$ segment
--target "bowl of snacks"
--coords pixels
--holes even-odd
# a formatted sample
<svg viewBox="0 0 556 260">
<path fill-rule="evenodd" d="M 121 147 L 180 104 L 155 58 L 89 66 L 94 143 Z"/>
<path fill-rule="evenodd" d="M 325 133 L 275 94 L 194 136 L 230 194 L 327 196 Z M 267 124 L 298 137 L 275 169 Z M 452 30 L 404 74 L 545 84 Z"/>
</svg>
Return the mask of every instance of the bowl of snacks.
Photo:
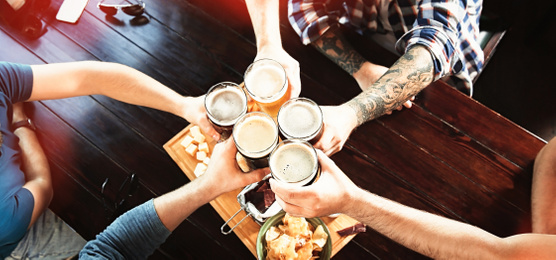
<svg viewBox="0 0 556 260">
<path fill-rule="evenodd" d="M 325 223 L 319 218 L 311 218 L 293 217 L 281 210 L 278 214 L 266 220 L 259 231 L 256 243 L 257 256 L 259 260 L 268 259 L 302 259 L 306 260 L 315 258 L 327 260 L 331 258 L 332 244 L 329 231 Z"/>
</svg>

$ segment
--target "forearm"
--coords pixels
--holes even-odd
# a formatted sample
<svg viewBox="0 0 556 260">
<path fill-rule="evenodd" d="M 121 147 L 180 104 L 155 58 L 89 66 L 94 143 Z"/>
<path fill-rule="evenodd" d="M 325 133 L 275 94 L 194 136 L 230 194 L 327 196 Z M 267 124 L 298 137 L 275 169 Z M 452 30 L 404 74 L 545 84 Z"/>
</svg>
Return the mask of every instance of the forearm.
<svg viewBox="0 0 556 260">
<path fill-rule="evenodd" d="M 100 94 L 126 103 L 148 107 L 182 116 L 185 104 L 184 97 L 154 79 L 143 73 L 130 67 L 121 64 L 106 62 L 84 61 L 82 62 L 60 63 L 55 64 L 37 65 L 32 65 L 34 81 L 33 89 L 30 100 L 56 99 L 79 96 Z"/>
<path fill-rule="evenodd" d="M 256 38 L 257 44 L 257 48 L 259 52 L 266 48 L 282 48 L 280 31 L 279 12 L 279 0 L 245 0 L 252 23 Z"/>
<path fill-rule="evenodd" d="M 432 82 L 434 66 L 432 58 L 428 50 L 424 47 L 417 45 L 409 50 L 380 78 L 368 89 L 344 104 L 352 109 L 359 125 L 379 117 L 389 111 L 391 111 L 400 106 L 405 102 L 416 95 Z"/>
<path fill-rule="evenodd" d="M 216 198 L 219 193 L 214 187 L 213 183 L 202 175 L 193 181 L 173 191 L 163 195 L 155 199 L 154 202 L 156 210 L 161 221 L 168 230 L 172 231 L 178 226 L 190 215 L 198 208 Z"/>
<path fill-rule="evenodd" d="M 463 223 L 415 209 L 397 203 L 362 190 L 358 190 L 353 197 L 353 205 L 366 205 L 362 207 L 352 207 L 345 213 L 364 223 L 370 227 L 397 242 L 415 251 L 435 259 L 497 259 L 504 245 L 503 240 L 479 228 Z"/>
<path fill-rule="evenodd" d="M 26 181 L 23 187 L 29 190 L 33 195 L 35 201 L 30 226 L 35 222 L 37 218 L 41 215 L 48 206 L 53 196 L 52 183 L 49 166 L 46 156 L 33 130 L 23 127 L 14 130 L 15 135 L 19 137 L 19 144 L 21 152 L 22 164 L 22 169 L 25 175 Z"/>
</svg>

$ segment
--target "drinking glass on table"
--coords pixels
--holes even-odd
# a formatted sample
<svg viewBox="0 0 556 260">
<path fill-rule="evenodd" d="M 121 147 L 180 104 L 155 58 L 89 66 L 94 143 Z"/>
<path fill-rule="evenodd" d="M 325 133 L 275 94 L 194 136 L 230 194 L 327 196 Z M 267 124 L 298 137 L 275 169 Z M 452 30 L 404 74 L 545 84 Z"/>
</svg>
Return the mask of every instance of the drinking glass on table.
<svg viewBox="0 0 556 260">
<path fill-rule="evenodd" d="M 279 109 L 289 98 L 291 89 L 288 84 L 286 73 L 283 67 L 276 61 L 269 59 L 261 59 L 252 63 L 247 69 L 244 76 L 244 83 L 247 91 L 262 111 L 270 115 L 274 119 L 276 119 Z"/>
<path fill-rule="evenodd" d="M 318 157 L 316 152 L 312 145 L 306 141 L 298 139 L 287 139 L 278 144 L 271 154 L 269 161 L 269 165 L 272 177 L 278 181 L 295 184 L 301 186 L 310 185 L 318 179 L 320 175 L 320 165 L 318 161 Z"/>
<path fill-rule="evenodd" d="M 268 167 L 268 159 L 271 152 L 278 143 L 279 138 L 277 125 L 274 121 L 268 114 L 261 112 L 251 112 L 242 116 L 236 123 L 232 133 L 238 152 L 245 158 L 247 165 L 250 169 L 255 169 Z"/>
<path fill-rule="evenodd" d="M 247 112 L 247 96 L 240 86 L 232 82 L 220 82 L 211 87 L 208 91 L 205 97 L 205 108 L 207 112 L 207 116 L 215 129 L 221 136 L 221 139 L 225 140 L 230 137 L 235 123 L 243 115 Z"/>
<path fill-rule="evenodd" d="M 314 145 L 320 138 L 323 132 L 323 114 L 319 106 L 315 102 L 307 98 L 299 97 L 297 98 L 291 99 L 283 104 L 278 113 L 277 120 L 279 129 L 283 139 L 301 139 Z"/>
</svg>

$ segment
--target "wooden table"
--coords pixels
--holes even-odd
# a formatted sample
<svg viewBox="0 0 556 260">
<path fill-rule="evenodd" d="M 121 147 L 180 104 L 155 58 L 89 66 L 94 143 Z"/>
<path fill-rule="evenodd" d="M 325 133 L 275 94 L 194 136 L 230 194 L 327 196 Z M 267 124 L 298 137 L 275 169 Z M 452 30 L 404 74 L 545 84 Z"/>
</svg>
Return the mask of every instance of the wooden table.
<svg viewBox="0 0 556 260">
<path fill-rule="evenodd" d="M 413 108 L 394 113 L 365 124 L 354 131 L 343 150 L 331 158 L 358 185 L 374 193 L 413 207 L 475 225 L 501 237 L 530 230 L 530 198 L 531 170 L 535 156 L 545 142 L 486 107 L 442 82 L 435 82 L 418 95 Z M 164 83 L 181 94 L 197 96 L 203 94 L 215 83 L 227 80 L 242 83 L 242 74 L 256 54 L 252 29 L 243 0 L 199 1 L 168 0 L 162 4 L 147 4 L 150 23 L 140 26 L 130 24 L 130 17 L 120 12 L 111 19 L 96 8 L 96 2 L 90 1 L 78 24 L 68 24 L 56 21 L 55 15 L 63 0 L 55 0 L 42 18 L 48 29 L 39 40 L 28 40 L 0 23 L 1 60 L 37 64 L 84 60 L 114 61 L 136 68 Z M 139 178 L 139 187 L 124 207 L 129 208 L 181 186 L 190 181 L 162 146 L 189 124 L 185 120 L 163 112 L 130 106 L 98 95 L 64 100 L 35 102 L 28 108 L 38 128 L 37 134 L 49 160 L 56 194 L 50 208 L 87 239 L 91 239 L 111 222 L 105 216 L 99 188 L 107 177 L 111 179 L 104 195 L 110 200 L 116 200 L 118 187 L 133 171 Z M 192 214 L 154 254 L 151 259 L 253 259 L 253 254 L 236 235 L 221 235 L 220 228 L 224 221 L 211 205 L 205 205 Z M 312 99 L 322 105 L 338 105 L 361 92 L 352 78 L 313 49 L 303 45 L 283 18 L 281 29 L 284 47 L 301 65 L 303 89 L 301 95 Z M 334 259 L 420 259 L 424 257 L 401 246 L 373 230 L 356 236 L 335 255 Z M 285 6 L 281 6 L 282 19 L 285 12 Z"/>
</svg>

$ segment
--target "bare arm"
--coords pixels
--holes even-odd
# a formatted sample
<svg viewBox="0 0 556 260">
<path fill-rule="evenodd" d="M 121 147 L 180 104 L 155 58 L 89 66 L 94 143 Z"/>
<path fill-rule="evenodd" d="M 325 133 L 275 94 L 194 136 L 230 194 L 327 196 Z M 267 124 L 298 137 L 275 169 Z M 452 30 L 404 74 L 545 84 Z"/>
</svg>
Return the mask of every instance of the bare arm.
<svg viewBox="0 0 556 260">
<path fill-rule="evenodd" d="M 291 93 L 291 97 L 296 97 L 300 95 L 301 87 L 299 63 L 288 54 L 283 48 L 281 40 L 279 13 L 279 0 L 245 0 L 252 23 L 254 31 L 256 37 L 257 53 L 255 60 L 263 58 L 269 58 L 277 61 L 285 68 L 290 85 L 292 89 Z"/>
<path fill-rule="evenodd" d="M 556 255 L 556 249 L 552 246 L 556 241 L 556 236 L 530 234 L 518 235 L 506 238 L 500 238 L 477 227 L 405 206 L 359 189 L 354 195 L 353 205 L 365 205 L 365 207 L 351 207 L 346 213 L 363 222 L 377 231 L 407 247 L 435 259 L 553 259 Z"/>
<path fill-rule="evenodd" d="M 408 50 L 404 55 L 402 55 L 398 60 L 381 78 L 368 89 L 344 104 L 352 108 L 355 113 L 357 120 L 357 126 L 376 118 L 400 106 L 409 99 L 417 94 L 433 81 L 433 73 L 434 67 L 432 58 L 428 50 L 424 47 L 418 45 Z"/>
<path fill-rule="evenodd" d="M 53 193 L 52 184 L 49 165 L 47 159 L 34 131 L 26 127 L 20 127 L 13 132 L 19 139 L 19 145 L 21 150 L 22 162 L 22 169 L 24 173 L 26 182 L 23 187 L 29 190 L 33 196 L 34 200 L 34 206 L 30 224 L 29 223 L 29 228 L 35 223 L 37 219 L 48 207 L 52 199 Z M 23 111 L 23 103 L 14 104 L 14 112 L 13 123 L 27 118 Z"/>
<path fill-rule="evenodd" d="M 155 208 L 161 221 L 165 225 L 168 230 L 172 231 L 186 218 L 198 208 L 214 199 L 221 194 L 240 188 L 252 183 L 259 181 L 270 172 L 268 168 L 254 170 L 249 173 L 244 173 L 237 164 L 235 157 L 237 151 L 232 137 L 224 142 L 216 145 L 212 157 L 219 159 L 211 161 L 207 170 L 204 174 L 190 183 L 176 190 L 159 197 L 154 200 Z"/>
<path fill-rule="evenodd" d="M 552 235 L 527 234 L 517 235 L 506 238 L 500 238 L 477 227 L 409 207 L 373 194 L 358 187 L 340 170 L 332 160 L 319 151 L 319 161 L 321 165 L 322 173 L 320 179 L 315 183 L 309 186 L 301 187 L 281 183 L 271 179 L 270 184 L 276 195 L 277 201 L 284 210 L 292 215 L 308 217 L 325 216 L 334 213 L 344 213 L 364 223 L 371 228 L 408 248 L 435 259 L 553 259 L 556 255 L 556 249 L 553 245 L 556 241 L 556 236 Z"/>
<path fill-rule="evenodd" d="M 556 195 L 556 138 L 553 138 L 539 153 L 536 157 L 533 172 L 532 197 L 532 218 L 533 232 L 535 233 L 556 234 L 556 219 L 553 217 L 556 216 L 556 202 L 553 200 Z"/>
<path fill-rule="evenodd" d="M 33 88 L 30 100 L 55 99 L 87 95 L 104 95 L 126 103 L 147 107 L 171 113 L 181 117 L 192 123 L 200 125 L 204 132 L 214 137 L 219 137 L 206 118 L 206 112 L 203 105 L 203 97 L 185 97 L 181 95 L 140 71 L 124 65 L 115 63 L 90 61 L 77 62 L 37 65 L 32 65 L 33 75 Z"/>
</svg>

